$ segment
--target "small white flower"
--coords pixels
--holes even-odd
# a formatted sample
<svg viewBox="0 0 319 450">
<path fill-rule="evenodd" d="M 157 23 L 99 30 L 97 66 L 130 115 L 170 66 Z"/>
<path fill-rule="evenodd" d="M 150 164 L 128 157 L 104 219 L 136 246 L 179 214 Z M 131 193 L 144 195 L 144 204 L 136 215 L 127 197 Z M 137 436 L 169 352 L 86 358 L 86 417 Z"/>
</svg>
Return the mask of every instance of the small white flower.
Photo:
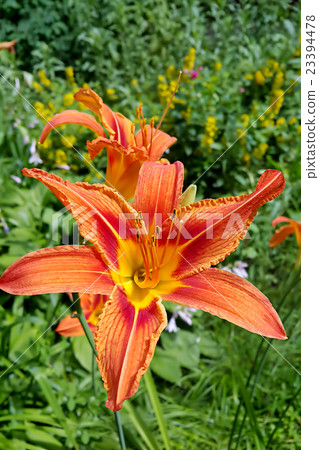
<svg viewBox="0 0 319 450">
<path fill-rule="evenodd" d="M 167 326 L 166 329 L 166 330 L 171 333 L 173 332 L 175 333 L 180 329 L 177 327 L 176 320 L 173 313 L 173 315 L 169 321 Z"/>
<path fill-rule="evenodd" d="M 30 148 L 30 155 L 31 155 L 28 161 L 30 164 L 34 164 L 35 165 L 40 164 L 43 162 L 38 154 L 36 150 L 36 141 L 37 140 L 33 139 Z"/>
<path fill-rule="evenodd" d="M 57 168 L 65 170 L 70 170 L 70 166 L 66 164 L 64 165 L 57 165 L 59 164 L 55 165 L 55 168 Z"/>
<path fill-rule="evenodd" d="M 15 80 L 15 87 L 18 92 L 20 89 L 20 82 L 19 78 L 16 77 Z"/>
<path fill-rule="evenodd" d="M 10 175 L 10 178 L 17 183 L 20 184 L 22 181 L 20 177 L 14 175 Z"/>
</svg>

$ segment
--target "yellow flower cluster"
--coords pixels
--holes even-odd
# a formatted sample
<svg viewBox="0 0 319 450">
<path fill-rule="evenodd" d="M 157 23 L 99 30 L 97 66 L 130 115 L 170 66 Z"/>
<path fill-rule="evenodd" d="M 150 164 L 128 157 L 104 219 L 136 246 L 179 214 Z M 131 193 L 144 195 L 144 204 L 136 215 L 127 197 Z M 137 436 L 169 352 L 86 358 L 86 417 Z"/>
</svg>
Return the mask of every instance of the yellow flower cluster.
<svg viewBox="0 0 319 450">
<path fill-rule="evenodd" d="M 288 123 L 289 125 L 293 125 L 293 124 L 297 123 L 297 118 L 294 116 L 293 116 Z"/>
<path fill-rule="evenodd" d="M 244 127 L 246 128 L 249 124 L 250 116 L 247 114 L 242 114 L 241 116 L 241 120 Z"/>
<path fill-rule="evenodd" d="M 173 81 L 168 82 L 163 75 L 159 75 L 158 78 L 158 92 L 160 100 L 162 104 L 167 105 L 171 98 L 172 94 L 173 94 L 176 87 L 176 81 L 171 80 Z M 176 103 L 184 103 L 184 99 L 178 99 L 174 96 L 170 105 L 170 108 L 174 108 Z"/>
<path fill-rule="evenodd" d="M 220 71 L 222 67 L 222 63 L 220 62 L 216 62 L 215 61 L 214 66 L 215 71 Z"/>
<path fill-rule="evenodd" d="M 40 70 L 39 69 L 38 74 L 40 81 L 44 86 L 49 87 L 51 85 L 51 81 L 47 78 L 45 70 Z"/>
<path fill-rule="evenodd" d="M 69 66 L 65 68 L 65 72 L 67 80 L 69 81 L 73 81 L 74 79 L 74 69 L 70 66 Z"/>
<path fill-rule="evenodd" d="M 276 120 L 276 124 L 277 128 L 279 128 L 286 123 L 286 122 L 285 118 L 281 117 Z"/>
<path fill-rule="evenodd" d="M 263 66 L 261 70 L 263 75 L 264 75 L 265 78 L 271 78 L 273 76 L 273 72 L 271 72 L 268 66 Z"/>
<path fill-rule="evenodd" d="M 116 94 L 115 90 L 113 88 L 110 88 L 106 89 L 106 94 L 111 100 L 115 100 L 119 98 L 118 97 Z"/>
<path fill-rule="evenodd" d="M 63 104 L 66 108 L 67 107 L 73 104 L 74 100 L 74 98 L 73 93 L 69 92 L 70 93 L 66 93 L 63 98 Z"/>
<path fill-rule="evenodd" d="M 55 157 L 55 161 L 56 165 L 66 165 L 67 163 L 67 156 L 65 152 L 66 151 L 61 150 L 57 150 L 56 153 Z"/>
<path fill-rule="evenodd" d="M 184 61 L 183 69 L 189 70 L 193 69 L 195 62 L 196 52 L 195 48 L 190 48 L 188 55 L 185 56 Z"/>
<path fill-rule="evenodd" d="M 273 80 L 272 90 L 275 91 L 281 88 L 284 80 L 284 73 L 282 72 L 278 72 L 275 77 L 274 82 Z"/>
<path fill-rule="evenodd" d="M 43 103 L 42 103 L 38 101 L 33 104 L 38 116 L 43 120 L 45 121 L 50 119 L 52 117 L 52 113 L 54 113 L 55 109 L 52 103 L 53 102 L 49 102 L 46 107 Z"/>
<path fill-rule="evenodd" d="M 268 111 L 269 118 L 272 118 L 276 116 L 279 112 L 283 103 L 284 99 L 284 91 L 280 89 L 276 90 L 272 93 L 274 94 L 270 101 L 270 105 L 271 105 L 270 109 Z"/>
<path fill-rule="evenodd" d="M 261 159 L 264 155 L 266 152 L 268 148 L 268 144 L 266 143 L 260 143 L 258 147 L 253 150 L 253 156 L 257 158 L 257 159 Z"/>
<path fill-rule="evenodd" d="M 249 73 L 245 75 L 245 78 L 249 81 L 253 80 L 253 78 L 254 78 L 252 74 Z"/>
<path fill-rule="evenodd" d="M 202 146 L 205 147 L 211 147 L 214 142 L 214 138 L 218 129 L 216 125 L 216 119 L 212 116 L 208 116 L 205 127 L 205 132 L 203 136 L 202 142 Z"/>
<path fill-rule="evenodd" d="M 64 146 L 68 148 L 72 148 L 73 147 L 75 142 L 76 142 L 76 137 L 72 135 L 68 136 L 65 136 L 61 137 L 61 142 Z"/>
<path fill-rule="evenodd" d="M 259 69 L 255 74 L 254 77 L 255 82 L 259 85 L 264 85 L 265 81 L 265 78 L 263 74 Z"/>
<path fill-rule="evenodd" d="M 32 85 L 34 89 L 35 89 L 37 93 L 39 93 L 43 91 L 43 87 L 38 83 L 39 82 L 33 81 Z"/>
<path fill-rule="evenodd" d="M 279 63 L 277 61 L 273 60 L 268 60 L 267 62 L 269 69 L 273 71 L 274 72 L 276 72 L 277 71 L 279 67 Z"/>
</svg>

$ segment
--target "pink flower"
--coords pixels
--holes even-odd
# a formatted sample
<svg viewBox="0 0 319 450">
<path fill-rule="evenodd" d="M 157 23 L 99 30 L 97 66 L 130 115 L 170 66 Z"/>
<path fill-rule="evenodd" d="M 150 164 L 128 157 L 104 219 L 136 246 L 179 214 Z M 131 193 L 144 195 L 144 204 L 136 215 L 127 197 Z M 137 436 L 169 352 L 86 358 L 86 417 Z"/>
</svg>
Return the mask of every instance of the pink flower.
<svg viewBox="0 0 319 450">
<path fill-rule="evenodd" d="M 200 73 L 196 70 L 193 70 L 192 68 L 191 73 L 191 79 L 197 78 L 199 74 Z"/>
</svg>

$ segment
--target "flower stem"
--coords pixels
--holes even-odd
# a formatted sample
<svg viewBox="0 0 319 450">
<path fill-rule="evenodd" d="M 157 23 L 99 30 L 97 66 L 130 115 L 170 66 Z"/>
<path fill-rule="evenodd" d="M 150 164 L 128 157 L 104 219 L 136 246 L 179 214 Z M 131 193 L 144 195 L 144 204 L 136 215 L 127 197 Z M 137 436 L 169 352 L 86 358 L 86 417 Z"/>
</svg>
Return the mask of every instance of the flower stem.
<svg viewBox="0 0 319 450">
<path fill-rule="evenodd" d="M 124 440 L 124 435 L 121 422 L 120 417 L 119 411 L 116 411 L 114 414 L 119 438 L 121 449 L 124 450 L 126 449 L 125 438 Z"/>
<path fill-rule="evenodd" d="M 77 313 L 72 315 L 74 318 L 78 318 L 80 322 L 89 343 L 93 351 L 94 356 L 98 356 L 95 347 L 94 339 L 84 315 L 81 307 L 80 302 L 76 302 L 76 307 Z M 126 449 L 125 441 L 119 411 L 114 413 L 120 444 L 122 450 Z M 94 366 L 94 357 L 92 363 Z M 92 373 L 93 371 L 93 365 L 92 367 Z M 94 384 L 93 387 L 94 389 Z"/>
</svg>

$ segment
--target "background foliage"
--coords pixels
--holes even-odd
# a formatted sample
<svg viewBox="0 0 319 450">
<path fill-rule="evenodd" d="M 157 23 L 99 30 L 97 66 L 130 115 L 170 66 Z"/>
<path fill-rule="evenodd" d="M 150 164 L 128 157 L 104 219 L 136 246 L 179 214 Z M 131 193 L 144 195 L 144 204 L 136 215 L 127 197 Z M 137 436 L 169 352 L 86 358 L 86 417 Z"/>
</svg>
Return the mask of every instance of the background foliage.
<svg viewBox="0 0 319 450">
<path fill-rule="evenodd" d="M 20 181 L 22 168 L 36 165 L 72 180 L 101 181 L 107 159 L 102 155 L 93 162 L 98 172 L 89 165 L 85 143 L 92 133 L 72 125 L 51 134 L 44 146 L 36 145 L 45 120 L 67 108 L 78 108 L 71 95 L 80 87 L 89 85 L 100 94 L 108 105 L 134 120 L 136 107 L 142 101 L 146 116 L 159 119 L 175 86 L 179 70 L 184 69 L 180 88 L 164 121 L 163 129 L 179 139 L 166 156 L 170 161 L 181 159 L 187 169 L 185 185 L 197 181 L 200 198 L 247 193 L 253 188 L 260 173 L 268 167 L 282 170 L 286 179 L 286 190 L 277 200 L 263 207 L 250 229 L 251 239 L 245 240 L 225 264 L 231 265 L 240 259 L 248 263 L 249 279 L 269 297 L 283 319 L 289 340 L 284 342 L 272 342 L 274 349 L 259 337 L 202 312 L 192 313 L 192 327 L 177 319 L 178 333 L 163 332 L 151 366 L 172 448 L 206 449 L 265 448 L 295 449 L 300 447 L 299 376 L 287 361 L 300 370 L 299 277 L 294 268 L 298 250 L 293 236 L 279 247 L 269 250 L 268 242 L 273 232 L 271 221 L 280 214 L 298 219 L 300 214 L 299 107 L 300 88 L 298 80 L 300 67 L 299 26 L 299 3 L 284 0 L 214 1 L 181 0 L 177 2 L 69 0 L 50 1 L 30 0 L 4 0 L 0 6 L 0 42 L 17 38 L 16 55 L 5 50 L 0 54 L 0 129 L 0 265 L 2 269 L 29 251 L 61 243 L 52 240 L 52 215 L 62 207 L 49 191 L 29 178 Z M 113 415 L 104 407 L 105 393 L 85 338 L 61 338 L 50 327 L 69 305 L 67 296 L 53 295 L 26 297 L 1 294 L 0 299 L 0 322 L 1 370 L 5 371 L 45 330 L 49 329 L 1 379 L 0 449 L 119 448 Z M 153 393 L 143 380 L 137 395 L 126 403 L 121 415 L 128 447 L 134 449 L 163 448 L 159 417 L 151 400 Z M 62 225 L 57 232 L 61 240 Z"/>
</svg>

